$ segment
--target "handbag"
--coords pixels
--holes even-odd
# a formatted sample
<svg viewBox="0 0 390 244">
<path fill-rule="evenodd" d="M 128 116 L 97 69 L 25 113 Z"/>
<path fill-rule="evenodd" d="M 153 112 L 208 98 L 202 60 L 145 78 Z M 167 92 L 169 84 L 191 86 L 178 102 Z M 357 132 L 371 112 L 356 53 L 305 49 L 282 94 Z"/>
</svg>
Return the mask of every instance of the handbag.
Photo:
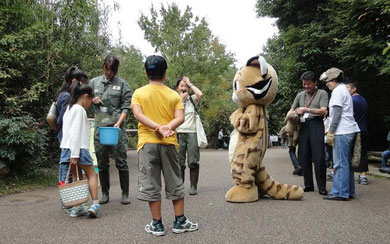
<svg viewBox="0 0 390 244">
<path fill-rule="evenodd" d="M 203 149 L 207 147 L 208 143 L 206 134 L 199 114 L 197 110 L 194 102 L 191 96 L 190 95 L 190 100 L 194 107 L 195 111 L 195 120 L 197 139 L 198 143 L 198 147 Z"/>
<path fill-rule="evenodd" d="M 71 207 L 85 203 L 89 200 L 89 195 L 88 180 L 83 180 L 79 181 L 79 177 L 78 166 L 77 164 L 76 167 L 77 181 L 71 182 L 73 183 L 68 183 L 69 181 L 69 177 L 71 166 L 69 166 L 69 167 L 64 185 L 59 186 L 59 190 L 61 201 L 62 201 L 64 206 Z"/>
<path fill-rule="evenodd" d="M 59 114 L 57 104 L 56 102 L 53 102 L 50 107 L 46 119 L 49 125 L 52 130 L 57 130 L 59 129 L 56 120 L 57 122 L 58 112 Z"/>
<path fill-rule="evenodd" d="M 354 168 L 355 169 L 360 167 L 361 161 L 361 135 L 359 131 L 355 136 L 353 150 L 352 161 L 351 159 L 352 168 Z"/>
</svg>

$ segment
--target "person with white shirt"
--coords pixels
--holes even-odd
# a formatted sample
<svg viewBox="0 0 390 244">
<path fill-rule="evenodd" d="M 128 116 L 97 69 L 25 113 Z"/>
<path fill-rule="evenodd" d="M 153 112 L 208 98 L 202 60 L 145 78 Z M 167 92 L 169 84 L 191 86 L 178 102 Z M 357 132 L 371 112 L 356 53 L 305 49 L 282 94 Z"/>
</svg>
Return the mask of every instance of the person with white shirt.
<svg viewBox="0 0 390 244">
<path fill-rule="evenodd" d="M 88 180 L 89 189 L 92 199 L 92 203 L 88 210 L 85 209 L 83 205 L 75 206 L 71 209 L 70 217 L 76 217 L 89 214 L 92 217 L 96 217 L 100 208 L 98 197 L 98 187 L 96 174 L 94 169 L 92 157 L 89 152 L 90 126 L 87 117 L 86 109 L 87 109 L 91 106 L 94 95 L 92 88 L 88 85 L 77 82 L 71 86 L 71 95 L 68 106 L 63 117 L 63 135 L 60 147 L 61 149 L 61 153 L 60 162 L 69 162 L 73 176 L 73 182 L 77 181 L 76 175 L 76 165 L 83 169 L 87 176 Z"/>
<path fill-rule="evenodd" d="M 326 143 L 331 146 L 333 146 L 334 177 L 332 190 L 328 196 L 322 197 L 326 200 L 348 201 L 350 199 L 355 197 L 354 172 L 351 163 L 352 153 L 355 135 L 360 130 L 353 116 L 353 105 L 352 98 L 344 83 L 344 77 L 342 69 L 332 68 L 321 74 L 320 80 L 325 81 L 327 86 L 332 92 L 329 104 L 329 118 L 331 122 L 326 138 Z"/>
<path fill-rule="evenodd" d="M 219 146 L 218 144 L 218 149 L 221 148 L 223 149 L 224 147 L 224 143 L 223 139 L 224 137 L 223 130 L 222 127 L 218 133 L 218 140 Z"/>
<path fill-rule="evenodd" d="M 196 107 L 199 103 L 203 95 L 202 91 L 193 84 L 188 77 L 184 76 L 177 80 L 176 89 L 179 94 L 184 107 L 185 121 L 176 129 L 179 146 L 179 161 L 181 169 L 181 175 L 184 183 L 185 179 L 186 159 L 188 157 L 187 163 L 190 170 L 190 186 L 189 195 L 197 195 L 197 189 L 199 176 L 200 164 L 199 165 L 200 155 L 199 146 L 198 146 L 196 129 L 195 118 L 197 111 Z M 189 95 L 190 88 L 193 91 L 194 95 Z"/>
</svg>

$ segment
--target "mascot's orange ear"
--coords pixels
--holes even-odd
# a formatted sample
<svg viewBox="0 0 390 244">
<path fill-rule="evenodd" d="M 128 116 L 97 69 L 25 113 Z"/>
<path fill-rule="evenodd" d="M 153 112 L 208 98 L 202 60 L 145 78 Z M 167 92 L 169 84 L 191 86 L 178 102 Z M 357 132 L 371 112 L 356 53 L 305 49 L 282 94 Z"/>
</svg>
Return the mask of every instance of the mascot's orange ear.
<svg viewBox="0 0 390 244">
<path fill-rule="evenodd" d="M 261 56 L 256 56 L 251 58 L 247 61 L 246 66 L 251 66 L 259 68 L 261 72 L 263 79 L 265 78 L 268 72 L 267 63 L 265 59 Z"/>
</svg>

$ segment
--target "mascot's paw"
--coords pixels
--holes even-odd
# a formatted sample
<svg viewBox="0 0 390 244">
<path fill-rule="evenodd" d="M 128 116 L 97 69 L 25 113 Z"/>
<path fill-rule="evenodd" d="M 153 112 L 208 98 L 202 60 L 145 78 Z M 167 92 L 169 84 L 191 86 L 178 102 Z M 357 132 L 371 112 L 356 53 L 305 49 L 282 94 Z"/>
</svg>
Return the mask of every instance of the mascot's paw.
<svg viewBox="0 0 390 244">
<path fill-rule="evenodd" d="M 302 199 L 304 195 L 304 191 L 303 188 L 296 186 L 295 190 L 296 189 L 294 192 L 290 193 L 290 198 L 288 199 L 293 200 L 298 200 Z"/>
<path fill-rule="evenodd" d="M 258 190 L 257 186 L 247 189 L 247 188 L 237 186 L 233 186 L 226 194 L 225 199 L 229 202 L 245 203 L 246 202 L 253 202 L 258 200 Z"/>
</svg>

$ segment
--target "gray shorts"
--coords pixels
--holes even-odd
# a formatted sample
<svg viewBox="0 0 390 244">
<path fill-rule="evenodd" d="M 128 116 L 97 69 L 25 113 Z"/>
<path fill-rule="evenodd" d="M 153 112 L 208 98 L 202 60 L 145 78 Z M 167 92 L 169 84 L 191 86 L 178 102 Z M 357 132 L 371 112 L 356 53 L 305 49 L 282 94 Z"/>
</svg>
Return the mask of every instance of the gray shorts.
<svg viewBox="0 0 390 244">
<path fill-rule="evenodd" d="M 166 198 L 170 200 L 177 200 L 183 198 L 185 195 L 185 189 L 181 175 L 180 166 L 178 160 L 178 151 L 174 145 L 169 145 L 148 143 L 144 145 L 142 149 L 139 150 L 138 157 L 139 164 L 138 183 L 138 194 L 137 198 L 140 200 L 149 201 L 161 201 L 161 171 L 163 174 L 165 185 Z"/>
</svg>

